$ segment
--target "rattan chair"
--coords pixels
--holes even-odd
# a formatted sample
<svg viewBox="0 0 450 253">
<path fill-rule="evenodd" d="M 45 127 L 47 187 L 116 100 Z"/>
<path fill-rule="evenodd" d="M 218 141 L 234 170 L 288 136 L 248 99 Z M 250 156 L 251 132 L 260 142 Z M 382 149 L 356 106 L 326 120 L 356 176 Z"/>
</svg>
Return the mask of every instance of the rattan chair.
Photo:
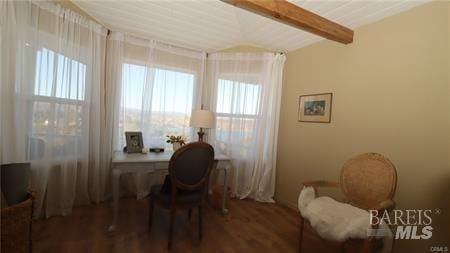
<svg viewBox="0 0 450 253">
<path fill-rule="evenodd" d="M 184 146 L 177 150 L 172 156 L 169 163 L 169 179 L 170 185 L 166 188 L 164 184 L 151 187 L 149 213 L 149 226 L 151 229 L 153 212 L 155 204 L 170 210 L 170 221 L 168 239 L 168 248 L 170 249 L 172 242 L 174 220 L 177 209 L 187 209 L 190 218 L 191 209 L 198 206 L 198 219 L 199 225 L 198 234 L 200 241 L 202 238 L 202 207 L 204 206 L 207 193 L 209 175 L 214 162 L 214 150 L 212 146 L 203 142 L 195 142 Z"/>
<path fill-rule="evenodd" d="M 378 210 L 380 214 L 386 210 L 392 210 L 395 205 L 393 198 L 395 194 L 397 179 L 396 167 L 385 157 L 376 153 L 366 153 L 355 156 L 345 163 L 342 168 L 340 176 L 340 182 L 314 181 L 302 183 L 304 186 L 321 187 L 331 187 L 340 188 L 345 197 L 345 202 L 359 208 L 367 210 Z M 374 237 L 370 237 L 366 240 L 354 240 L 350 243 L 354 244 L 357 241 L 362 243 L 360 252 L 369 253 L 375 250 L 380 241 Z M 303 235 L 304 227 L 308 221 L 301 217 L 300 226 L 299 253 L 302 252 Z M 351 240 L 341 243 L 341 252 L 345 252 L 345 245 Z M 378 225 L 373 225 L 372 229 L 378 228 Z"/>
</svg>

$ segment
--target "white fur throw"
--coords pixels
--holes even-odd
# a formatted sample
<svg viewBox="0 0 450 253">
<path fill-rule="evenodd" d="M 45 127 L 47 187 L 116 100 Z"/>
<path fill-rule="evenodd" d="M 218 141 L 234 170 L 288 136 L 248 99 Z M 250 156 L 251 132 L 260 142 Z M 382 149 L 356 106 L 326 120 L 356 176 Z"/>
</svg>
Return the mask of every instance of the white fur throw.
<svg viewBox="0 0 450 253">
<path fill-rule="evenodd" d="M 368 238 L 367 232 L 370 227 L 369 219 L 370 219 L 369 213 L 365 210 L 355 207 L 351 205 L 339 202 L 329 197 L 320 197 L 316 198 L 314 188 L 312 187 L 304 187 L 300 194 L 298 201 L 298 207 L 303 218 L 307 219 L 311 225 L 318 233 L 323 238 L 329 240 L 341 242 L 345 241 L 351 238 L 358 239 Z M 391 252 L 392 244 L 392 232 L 390 235 L 383 238 L 383 248 L 378 252 L 387 253 Z M 380 228 L 383 229 L 390 229 L 386 224 L 382 224 Z"/>
</svg>

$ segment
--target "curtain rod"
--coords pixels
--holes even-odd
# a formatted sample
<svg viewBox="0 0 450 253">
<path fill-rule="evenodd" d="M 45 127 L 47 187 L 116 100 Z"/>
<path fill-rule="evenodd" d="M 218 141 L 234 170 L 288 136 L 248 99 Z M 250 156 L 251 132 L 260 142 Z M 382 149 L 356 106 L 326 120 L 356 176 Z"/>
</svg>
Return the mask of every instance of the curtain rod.
<svg viewBox="0 0 450 253">
<path fill-rule="evenodd" d="M 206 58 L 208 58 L 208 57 L 212 52 L 201 51 L 194 49 L 183 47 L 182 47 L 175 45 L 170 44 L 163 42 L 158 41 L 159 43 L 166 44 L 170 46 L 178 47 L 179 48 L 194 51 L 201 52 L 205 53 Z M 107 29 L 107 36 L 108 36 L 113 32 L 110 29 Z M 285 55 L 285 53 L 283 52 L 272 52 L 275 54 Z M 140 39 L 142 39 L 149 40 L 146 38 L 142 38 L 134 35 L 130 35 L 136 37 Z M 266 53 L 271 53 L 269 52 L 263 52 Z M 245 53 L 247 52 L 242 52 Z"/>
</svg>

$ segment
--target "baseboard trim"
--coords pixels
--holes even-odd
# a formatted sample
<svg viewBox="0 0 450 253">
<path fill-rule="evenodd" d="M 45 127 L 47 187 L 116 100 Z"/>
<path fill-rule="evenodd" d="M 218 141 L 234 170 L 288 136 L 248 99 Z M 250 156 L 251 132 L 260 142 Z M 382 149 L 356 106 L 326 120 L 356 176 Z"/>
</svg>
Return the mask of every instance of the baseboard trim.
<svg viewBox="0 0 450 253">
<path fill-rule="evenodd" d="M 297 211 L 298 211 L 298 209 L 297 204 L 292 202 L 281 199 L 275 199 L 276 203 L 280 204 L 281 205 Z"/>
</svg>

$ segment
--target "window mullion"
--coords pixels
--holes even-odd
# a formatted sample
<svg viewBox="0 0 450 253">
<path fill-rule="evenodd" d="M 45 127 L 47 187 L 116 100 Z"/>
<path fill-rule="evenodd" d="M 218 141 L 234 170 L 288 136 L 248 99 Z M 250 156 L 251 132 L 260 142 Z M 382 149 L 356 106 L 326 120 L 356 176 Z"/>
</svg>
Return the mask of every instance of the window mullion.
<svg viewBox="0 0 450 253">
<path fill-rule="evenodd" d="M 53 53 L 53 70 L 52 68 L 53 75 L 51 87 L 51 96 L 54 97 L 56 96 L 56 88 L 58 84 L 58 65 L 59 67 L 58 55 L 57 53 Z M 49 66 L 48 64 L 47 67 Z"/>
<path fill-rule="evenodd" d="M 53 58 L 52 78 L 51 89 L 51 97 L 55 97 L 56 93 L 56 88 L 58 80 L 57 81 L 58 73 L 58 64 L 59 66 L 58 58 L 58 54 L 54 52 L 52 52 Z M 57 103 L 51 100 L 49 100 L 50 108 L 49 113 L 48 128 L 52 130 L 48 131 L 47 130 L 47 135 L 49 135 L 49 133 L 54 133 L 56 122 L 56 109 Z M 49 67 L 49 64 L 47 64 L 47 67 Z"/>
</svg>

